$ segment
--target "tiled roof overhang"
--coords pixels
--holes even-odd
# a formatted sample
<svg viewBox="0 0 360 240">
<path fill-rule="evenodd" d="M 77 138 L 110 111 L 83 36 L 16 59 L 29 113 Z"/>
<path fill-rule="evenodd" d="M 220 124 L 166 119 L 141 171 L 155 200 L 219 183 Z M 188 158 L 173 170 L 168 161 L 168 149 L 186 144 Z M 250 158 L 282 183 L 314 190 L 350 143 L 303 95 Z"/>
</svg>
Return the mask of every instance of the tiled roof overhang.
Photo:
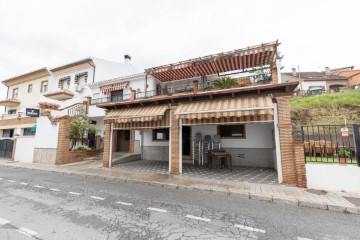
<svg viewBox="0 0 360 240">
<path fill-rule="evenodd" d="M 277 46 L 280 44 L 276 41 L 232 51 L 215 54 L 183 61 L 177 63 L 150 68 L 145 70 L 145 73 L 153 76 L 159 80 L 165 82 L 196 77 L 199 76 L 209 75 L 227 72 L 251 69 L 264 66 L 271 66 L 275 59 L 277 52 Z"/>
</svg>

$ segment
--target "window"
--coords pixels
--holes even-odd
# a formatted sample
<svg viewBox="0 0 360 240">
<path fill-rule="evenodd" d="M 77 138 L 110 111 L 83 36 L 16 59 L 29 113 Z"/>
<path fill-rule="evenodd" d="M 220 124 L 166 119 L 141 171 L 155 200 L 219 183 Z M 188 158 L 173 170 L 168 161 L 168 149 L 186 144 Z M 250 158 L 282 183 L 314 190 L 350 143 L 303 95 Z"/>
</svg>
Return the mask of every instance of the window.
<svg viewBox="0 0 360 240">
<path fill-rule="evenodd" d="M 23 136 L 34 136 L 36 132 L 36 130 L 32 131 L 32 128 L 24 128 L 23 131 Z"/>
<path fill-rule="evenodd" d="M 153 132 L 153 141 L 165 141 L 169 140 L 169 129 L 154 129 Z"/>
<path fill-rule="evenodd" d="M 32 91 L 32 84 L 29 84 L 28 87 L 28 93 L 31 93 Z"/>
<path fill-rule="evenodd" d="M 4 129 L 2 135 L 2 137 L 11 138 L 13 137 L 14 133 L 14 129 Z"/>
<path fill-rule="evenodd" d="M 246 137 L 245 132 L 245 125 L 219 125 L 218 128 L 218 136 L 219 134 L 221 138 L 244 138 Z"/>
<path fill-rule="evenodd" d="M 44 81 L 42 82 L 41 83 L 41 87 L 40 92 L 47 92 L 48 90 L 48 81 Z"/>
<path fill-rule="evenodd" d="M 18 98 L 18 88 L 14 88 L 12 94 L 12 98 L 16 98 L 14 99 Z"/>
<path fill-rule="evenodd" d="M 8 111 L 8 115 L 12 115 L 16 114 L 17 110 L 15 109 L 11 109 L 9 110 Z"/>
<path fill-rule="evenodd" d="M 68 89 L 69 89 L 69 81 L 65 80 L 60 80 L 62 81 L 59 81 L 60 88 L 61 90 Z"/>
</svg>

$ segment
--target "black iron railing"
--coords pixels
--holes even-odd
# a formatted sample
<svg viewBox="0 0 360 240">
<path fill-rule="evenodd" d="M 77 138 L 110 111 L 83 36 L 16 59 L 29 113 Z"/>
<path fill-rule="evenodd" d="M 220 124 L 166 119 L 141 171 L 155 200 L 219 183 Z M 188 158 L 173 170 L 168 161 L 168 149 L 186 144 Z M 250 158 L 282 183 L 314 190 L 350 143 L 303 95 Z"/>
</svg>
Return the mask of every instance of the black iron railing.
<svg viewBox="0 0 360 240">
<path fill-rule="evenodd" d="M 346 127 L 339 125 L 318 125 L 314 126 L 301 126 L 301 137 L 304 144 L 305 163 L 328 163 L 351 164 L 359 164 L 360 144 L 358 125 L 351 125 L 346 128 Z"/>
<path fill-rule="evenodd" d="M 128 100 L 130 99 L 130 94 L 125 94 L 123 95 L 118 95 L 106 97 L 94 99 L 92 101 L 93 104 L 95 104 L 109 102 L 115 102 L 119 101 Z"/>
</svg>

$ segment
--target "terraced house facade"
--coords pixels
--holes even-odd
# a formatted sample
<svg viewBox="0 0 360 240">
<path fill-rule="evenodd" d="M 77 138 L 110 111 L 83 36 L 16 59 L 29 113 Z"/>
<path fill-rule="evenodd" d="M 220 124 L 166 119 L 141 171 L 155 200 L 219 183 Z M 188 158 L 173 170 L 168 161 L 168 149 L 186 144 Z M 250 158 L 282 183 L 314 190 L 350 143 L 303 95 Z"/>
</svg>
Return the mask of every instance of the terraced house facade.
<svg viewBox="0 0 360 240">
<path fill-rule="evenodd" d="M 306 185 L 303 155 L 297 153 L 302 147 L 292 141 L 292 126 L 290 118 L 289 100 L 298 82 L 281 83 L 280 66 L 280 57 L 277 50 L 279 42 L 271 42 L 228 52 L 220 53 L 147 69 L 140 77 L 144 81 L 140 88 L 129 88 L 130 94 L 119 98 L 103 97 L 92 100 L 97 107 L 106 109 L 103 167 L 113 167 L 121 162 L 122 153 L 138 155 L 143 161 L 159 161 L 166 162 L 169 174 L 186 174 L 186 164 L 197 165 L 203 167 L 220 168 L 224 165 L 229 168 L 239 166 L 257 168 L 275 168 L 279 183 Z M 122 82 L 131 82 L 131 77 L 112 80 L 110 88 L 120 86 Z M 102 86 L 97 86 L 100 91 Z"/>
</svg>

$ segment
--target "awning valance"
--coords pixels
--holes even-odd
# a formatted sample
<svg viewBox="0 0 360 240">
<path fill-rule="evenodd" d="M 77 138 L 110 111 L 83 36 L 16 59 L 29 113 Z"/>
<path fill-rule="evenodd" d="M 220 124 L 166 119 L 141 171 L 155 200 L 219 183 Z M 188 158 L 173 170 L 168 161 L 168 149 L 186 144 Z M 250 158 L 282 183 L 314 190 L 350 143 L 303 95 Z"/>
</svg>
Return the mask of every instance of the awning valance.
<svg viewBox="0 0 360 240">
<path fill-rule="evenodd" d="M 177 118 L 186 119 L 199 119 L 208 118 L 206 119 L 215 118 L 221 118 L 242 117 L 246 116 L 267 115 L 273 115 L 273 106 L 272 99 L 267 96 L 259 96 L 257 97 L 250 97 L 227 99 L 216 100 L 210 101 L 196 102 L 183 104 L 176 109 L 175 114 Z"/>
<path fill-rule="evenodd" d="M 160 105 L 158 106 L 151 106 L 147 107 L 131 108 L 127 109 L 115 110 L 108 112 L 105 118 L 106 123 L 107 122 L 122 123 L 133 122 L 138 122 L 157 121 L 162 120 L 163 117 L 164 119 L 164 114 L 168 107 L 167 105 Z"/>
<path fill-rule="evenodd" d="M 129 81 L 125 81 L 127 82 L 124 82 L 108 85 L 102 87 L 101 90 L 103 93 L 107 93 L 108 92 L 120 90 L 128 87 L 129 83 Z"/>
</svg>

